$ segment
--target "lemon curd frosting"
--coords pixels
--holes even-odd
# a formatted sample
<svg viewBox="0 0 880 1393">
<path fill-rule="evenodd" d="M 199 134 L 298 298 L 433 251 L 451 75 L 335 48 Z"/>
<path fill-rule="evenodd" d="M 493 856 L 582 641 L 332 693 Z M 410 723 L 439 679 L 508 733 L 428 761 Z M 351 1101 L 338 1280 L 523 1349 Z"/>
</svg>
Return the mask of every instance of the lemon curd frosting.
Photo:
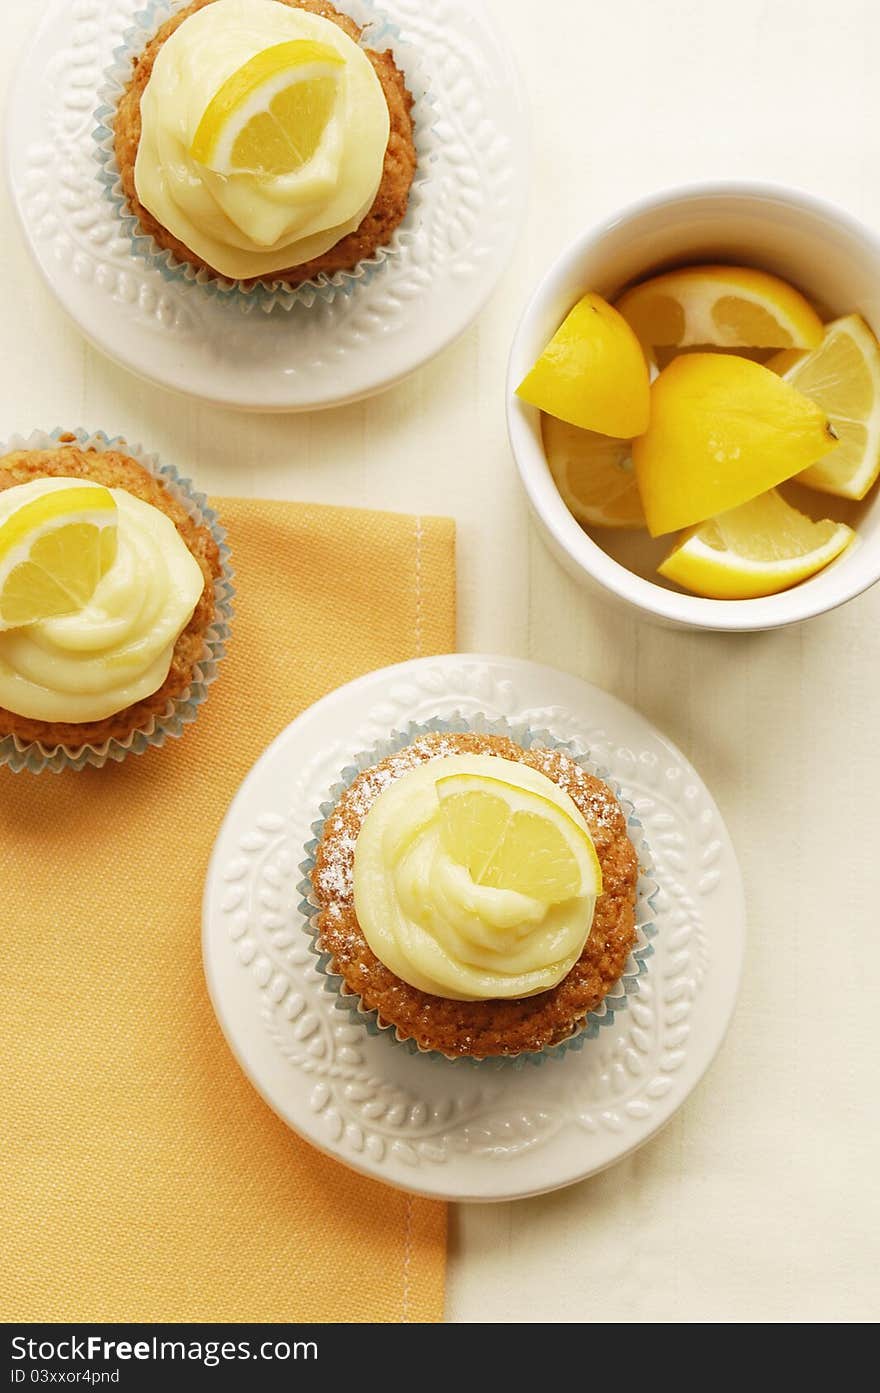
<svg viewBox="0 0 880 1393">
<path fill-rule="evenodd" d="M 368 812 L 359 833 L 354 854 L 354 905 L 362 933 L 376 957 L 403 981 L 427 993 L 462 1001 L 526 998 L 556 986 L 582 955 L 591 928 L 597 895 L 585 891 L 602 887 L 588 825 L 566 790 L 531 766 L 486 754 L 451 755 L 414 767 L 384 788 Z M 581 845 L 588 869 L 565 899 L 479 882 L 452 844 L 443 816 L 444 787 L 465 798 L 467 789 L 504 789 L 507 806 L 525 808 L 525 818 L 538 816 L 563 826 L 569 842 Z M 463 807 L 466 833 L 468 809 Z M 591 876 L 595 865 L 599 884 Z"/>
<path fill-rule="evenodd" d="M 337 25 L 316 14 L 270 0 L 217 0 L 190 15 L 162 44 L 141 99 L 141 133 L 134 173 L 138 199 L 159 223 L 221 275 L 242 280 L 263 277 L 318 257 L 359 226 L 373 204 L 381 182 L 391 120 L 380 81 L 364 51 Z M 287 173 L 243 166 L 262 129 L 271 148 L 272 102 L 300 100 L 298 108 L 314 117 L 315 100 L 325 107 L 315 152 Z M 302 82 L 314 84 L 307 90 L 294 91 Z"/>
<path fill-rule="evenodd" d="M 48 722 L 78 723 L 103 720 L 159 690 L 168 675 L 175 643 L 192 616 L 204 588 L 203 571 L 167 515 L 121 488 L 105 489 L 86 480 L 54 477 L 37 479 L 0 492 L 0 528 L 19 509 L 58 490 L 99 490 L 112 496 L 116 511 L 116 546 L 89 599 L 72 612 L 0 630 L 0 706 L 21 716 Z"/>
</svg>

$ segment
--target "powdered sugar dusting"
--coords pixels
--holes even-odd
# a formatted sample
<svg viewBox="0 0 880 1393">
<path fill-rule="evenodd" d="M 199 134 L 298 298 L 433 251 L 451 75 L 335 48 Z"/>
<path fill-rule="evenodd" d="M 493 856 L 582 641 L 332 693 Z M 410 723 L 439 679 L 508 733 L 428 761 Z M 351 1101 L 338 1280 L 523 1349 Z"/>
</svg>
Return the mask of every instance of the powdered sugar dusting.
<svg viewBox="0 0 880 1393">
<path fill-rule="evenodd" d="M 335 812 L 327 819 L 313 879 L 314 887 L 322 905 L 335 903 L 349 907 L 353 902 L 354 858 L 357 835 L 367 814 L 382 792 L 410 770 L 425 762 L 459 753 L 461 735 L 430 735 L 418 738 L 410 745 L 363 772 L 342 797 Z"/>
<path fill-rule="evenodd" d="M 535 746 L 525 753 L 526 762 L 564 789 L 576 804 L 584 817 L 595 839 L 598 832 L 619 828 L 622 812 L 611 790 L 561 751 L 541 746 Z"/>
</svg>

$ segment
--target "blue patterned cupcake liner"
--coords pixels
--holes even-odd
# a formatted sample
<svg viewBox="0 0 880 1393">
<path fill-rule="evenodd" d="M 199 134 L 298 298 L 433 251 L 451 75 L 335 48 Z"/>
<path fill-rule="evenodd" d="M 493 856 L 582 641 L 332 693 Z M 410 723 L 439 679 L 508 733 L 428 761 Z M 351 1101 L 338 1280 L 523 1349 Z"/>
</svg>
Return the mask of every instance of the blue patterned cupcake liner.
<svg viewBox="0 0 880 1393">
<path fill-rule="evenodd" d="M 437 146 L 434 108 L 418 50 L 404 39 L 399 29 L 372 4 L 372 0 L 341 0 L 346 14 L 362 29 L 361 47 L 380 49 L 391 47 L 414 100 L 412 113 L 417 165 L 405 217 L 388 242 L 351 269 L 317 276 L 294 287 L 281 279 L 263 278 L 246 284 L 181 260 L 146 233 L 126 201 L 114 146 L 114 124 L 117 107 L 130 79 L 132 63 L 166 20 L 188 5 L 191 0 L 146 0 L 145 8 L 133 16 L 132 25 L 117 48 L 102 85 L 92 134 L 99 167 L 97 177 L 116 213 L 135 257 L 157 270 L 167 282 L 193 286 L 241 312 L 308 309 L 317 303 L 331 304 L 339 297 L 349 297 L 370 283 L 389 261 L 397 259 L 416 235 L 423 190 Z"/>
<path fill-rule="evenodd" d="M 99 745 L 47 746 L 39 742 L 23 741 L 14 734 L 0 738 L 0 764 L 16 772 L 26 771 L 37 774 L 46 770 L 56 773 L 66 769 L 101 768 L 109 761 L 120 762 L 130 754 L 138 755 L 182 735 L 186 727 L 194 721 L 217 674 L 218 665 L 225 654 L 233 611 L 234 585 L 226 533 L 204 495 L 194 489 L 189 479 L 180 476 L 174 465 L 161 464 L 156 454 L 149 454 L 118 436 L 112 438 L 104 433 L 57 428 L 50 433 L 36 430 L 27 436 L 16 435 L 0 445 L 0 456 L 19 450 L 50 450 L 61 442 L 102 453 L 112 450 L 123 452 L 156 477 L 196 523 L 208 529 L 218 546 L 222 574 L 214 582 L 215 618 L 205 635 L 204 652 L 193 670 L 192 681 L 180 696 L 169 701 L 166 711 L 123 739 L 111 738 Z"/>
<path fill-rule="evenodd" d="M 336 996 L 336 1007 L 354 1017 L 372 1036 L 383 1036 L 411 1053 L 435 1060 L 481 1068 L 520 1068 L 527 1064 L 540 1065 L 549 1059 L 559 1059 L 570 1051 L 580 1051 L 605 1028 L 613 1024 L 616 1013 L 626 1008 L 628 997 L 639 992 L 639 979 L 645 974 L 654 951 L 651 941 L 656 934 L 656 898 L 660 889 L 654 875 L 654 861 L 641 824 L 630 801 L 625 798 L 607 770 L 595 762 L 572 742 L 559 740 L 546 730 L 532 730 L 529 726 L 473 714 L 467 718 L 458 715 L 407 726 L 353 758 L 319 808 L 320 818 L 312 824 L 313 838 L 307 843 L 299 869 L 303 878 L 297 887 L 302 899 L 299 905 L 319 967 L 325 978 L 324 989 Z M 539 1051 L 525 1051 L 517 1055 L 479 1059 L 463 1056 L 452 1057 L 419 1046 L 414 1040 L 401 1037 L 392 1023 L 382 1021 L 375 1009 L 368 1009 L 334 969 L 332 955 L 320 948 L 318 920 L 322 909 L 316 900 L 311 880 L 317 848 L 323 836 L 326 819 L 334 812 L 340 798 L 362 772 L 406 747 L 428 733 L 468 733 L 506 736 L 523 748 L 541 747 L 562 751 L 588 773 L 603 780 L 612 789 L 627 819 L 627 832 L 637 852 L 640 870 L 636 906 L 636 939 L 621 977 L 595 1010 L 590 1011 L 568 1039 Z"/>
</svg>

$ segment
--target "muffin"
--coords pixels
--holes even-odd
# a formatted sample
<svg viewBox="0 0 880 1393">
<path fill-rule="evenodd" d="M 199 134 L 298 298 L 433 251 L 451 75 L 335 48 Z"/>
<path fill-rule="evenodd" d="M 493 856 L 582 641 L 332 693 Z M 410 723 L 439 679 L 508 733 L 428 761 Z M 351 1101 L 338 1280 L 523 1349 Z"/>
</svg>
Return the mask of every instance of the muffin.
<svg viewBox="0 0 880 1393">
<path fill-rule="evenodd" d="M 195 0 L 163 23 L 133 62 L 131 74 L 112 119 L 114 147 L 124 196 L 141 232 L 192 270 L 236 282 L 246 291 L 261 282 L 294 287 L 317 276 L 352 270 L 387 244 L 405 215 L 416 165 L 410 93 L 391 53 L 360 48 L 360 27 L 324 0 Z M 273 127 L 245 122 L 246 94 L 258 105 L 273 81 L 273 55 L 279 55 L 277 81 L 307 59 L 316 84 L 298 105 L 296 83 L 290 89 L 290 107 L 273 106 L 258 118 Z M 287 137 L 299 130 L 301 151 Z"/>
<path fill-rule="evenodd" d="M 402 1040 L 453 1059 L 503 1057 L 544 1051 L 576 1037 L 621 979 L 635 944 L 639 858 L 628 836 L 626 818 L 612 790 L 562 749 L 536 745 L 526 750 L 506 735 L 431 731 L 358 774 L 326 817 L 314 855 L 310 878 L 317 949 L 328 958 L 326 971 L 342 980 L 342 989 Z M 547 815 L 551 842 L 526 843 L 526 852 L 507 857 L 507 870 L 497 873 L 498 847 L 485 861 L 485 826 L 465 800 L 475 790 L 496 795 L 528 819 Z M 535 901 L 535 877 L 554 850 L 565 844 L 584 854 L 582 879 L 564 885 L 550 906 Z M 464 827 L 467 843 L 450 842 L 448 798 L 466 798 L 455 810 L 453 827 Z"/>
<path fill-rule="evenodd" d="M 205 668 L 223 652 L 216 642 L 217 627 L 228 614 L 223 584 L 222 534 L 211 526 L 212 517 L 168 475 L 156 475 L 120 449 L 85 448 L 68 435 L 49 448 L 22 449 L 0 456 L 0 540 L 4 525 L 42 509 L 25 541 L 26 547 L 43 528 L 51 548 L 56 523 L 78 524 L 63 534 L 65 547 L 94 546 L 92 493 L 110 525 L 98 572 L 91 575 L 90 590 L 44 610 L 36 622 L 20 623 L 34 599 L 27 587 L 44 583 L 45 571 L 27 569 L 36 552 L 12 554 L 12 561 L 24 560 L 0 610 L 0 750 L 13 743 L 19 752 L 62 750 L 73 759 L 84 750 L 116 750 L 116 758 L 140 735 L 154 738 L 164 728 L 177 735 L 181 720 L 193 719 L 187 703 L 206 678 Z M 52 502 L 65 515 L 44 524 L 39 519 Z M 46 603 L 40 589 L 36 603 Z"/>
</svg>

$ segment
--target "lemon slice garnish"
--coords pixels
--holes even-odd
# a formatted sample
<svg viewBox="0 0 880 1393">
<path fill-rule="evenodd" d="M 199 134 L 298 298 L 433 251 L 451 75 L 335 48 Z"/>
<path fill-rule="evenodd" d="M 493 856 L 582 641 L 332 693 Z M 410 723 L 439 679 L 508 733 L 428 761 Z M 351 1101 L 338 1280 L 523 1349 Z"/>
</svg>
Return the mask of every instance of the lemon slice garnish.
<svg viewBox="0 0 880 1393">
<path fill-rule="evenodd" d="M 849 526 L 828 520 L 815 522 L 787 503 L 774 489 L 687 532 L 658 569 L 662 575 L 698 595 L 720 599 L 748 599 L 770 595 L 786 589 L 821 571 L 851 543 L 855 535 Z"/>
<path fill-rule="evenodd" d="M 588 293 L 573 307 L 517 390 L 518 397 L 551 415 L 576 426 L 626 440 L 642 433 L 648 424 L 649 396 L 649 376 L 646 360 L 636 336 L 621 315 L 598 295 Z"/>
<path fill-rule="evenodd" d="M 822 322 L 801 293 L 778 277 L 752 268 L 708 265 L 664 273 L 630 289 L 617 302 L 617 307 L 648 351 L 656 347 L 703 345 L 750 348 L 813 348 L 822 340 Z"/>
<path fill-rule="evenodd" d="M 823 410 L 768 368 L 739 356 L 714 353 L 681 354 L 656 378 L 651 388 L 651 417 L 648 432 L 633 442 L 632 453 L 649 530 L 655 536 L 705 521 L 767 491 L 811 465 L 835 447 L 836 440 Z"/>
<path fill-rule="evenodd" d="M 799 482 L 824 492 L 851 499 L 862 499 L 880 474 L 880 345 L 862 317 L 852 314 L 826 325 L 822 343 L 809 354 L 782 353 L 771 359 L 767 366 L 781 373 L 788 382 L 815 402 L 826 412 L 840 443 L 829 457 L 820 460 L 799 476 Z"/>
<path fill-rule="evenodd" d="M 345 63 L 334 47 L 311 40 L 294 40 L 274 45 L 256 54 L 232 74 L 219 88 L 203 113 L 189 151 L 194 160 L 220 174 L 248 173 L 268 178 L 295 173 L 315 156 L 336 108 Z"/>
<path fill-rule="evenodd" d="M 476 885 L 521 893 L 547 905 L 602 893 L 602 874 L 593 843 L 585 824 L 579 824 L 566 811 L 541 795 L 487 776 L 462 774 L 439 778 L 435 786 L 440 802 L 440 835 L 444 848 L 453 861 L 465 867 Z"/>
<path fill-rule="evenodd" d="M 0 522 L 0 631 L 81 610 L 90 601 L 99 582 L 115 560 L 117 545 L 117 507 L 111 492 L 103 486 L 72 482 L 70 487 L 55 488 L 23 503 Z"/>
</svg>

